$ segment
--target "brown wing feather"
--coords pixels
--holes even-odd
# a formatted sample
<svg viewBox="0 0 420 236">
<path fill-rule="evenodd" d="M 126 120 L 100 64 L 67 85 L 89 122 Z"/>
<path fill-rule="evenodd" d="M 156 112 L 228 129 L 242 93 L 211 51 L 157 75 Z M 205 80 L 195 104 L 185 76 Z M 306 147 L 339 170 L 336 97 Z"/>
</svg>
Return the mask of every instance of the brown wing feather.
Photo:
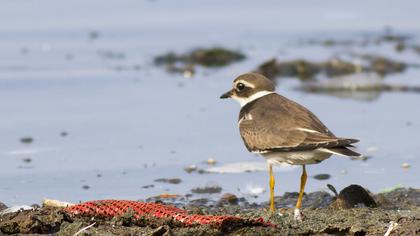
<svg viewBox="0 0 420 236">
<path fill-rule="evenodd" d="M 306 150 L 320 148 L 327 148 L 345 146 L 358 141 L 354 139 L 338 138 L 312 113 L 304 107 L 277 94 L 271 94 L 256 100 L 248 104 L 241 109 L 239 126 L 241 135 L 245 144 L 249 151 L 285 151 Z M 304 131 L 305 129 L 313 131 L 311 132 Z"/>
</svg>

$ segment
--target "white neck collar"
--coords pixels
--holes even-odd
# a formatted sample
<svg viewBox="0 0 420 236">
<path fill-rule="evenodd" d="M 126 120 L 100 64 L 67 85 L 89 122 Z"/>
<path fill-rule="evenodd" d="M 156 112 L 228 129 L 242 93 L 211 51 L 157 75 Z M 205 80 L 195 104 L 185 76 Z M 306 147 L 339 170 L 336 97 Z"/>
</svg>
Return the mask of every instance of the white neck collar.
<svg viewBox="0 0 420 236">
<path fill-rule="evenodd" d="M 240 106 L 243 107 L 247 104 L 257 99 L 270 94 L 274 93 L 276 92 L 268 91 L 260 91 L 254 94 L 249 97 L 246 98 L 233 96 L 232 98 L 239 102 Z"/>
</svg>

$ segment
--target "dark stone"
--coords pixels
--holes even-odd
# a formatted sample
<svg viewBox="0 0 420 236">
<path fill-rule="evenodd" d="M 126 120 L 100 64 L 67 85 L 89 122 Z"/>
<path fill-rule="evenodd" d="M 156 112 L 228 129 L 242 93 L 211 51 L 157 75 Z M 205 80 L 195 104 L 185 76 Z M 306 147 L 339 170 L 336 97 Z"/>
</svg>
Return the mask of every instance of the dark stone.
<svg viewBox="0 0 420 236">
<path fill-rule="evenodd" d="M 359 185 L 351 185 L 341 190 L 337 198 L 331 205 L 333 208 L 342 209 L 346 209 L 358 207 L 377 207 L 377 204 L 368 191 L 361 186 Z"/>
<path fill-rule="evenodd" d="M 209 194 L 220 193 L 222 190 L 223 189 L 219 186 L 209 186 L 205 187 L 198 187 L 191 190 L 192 193 L 199 194 Z"/>
<path fill-rule="evenodd" d="M 0 202 L 0 211 L 5 210 L 3 209 L 7 209 L 7 207 L 4 203 Z"/>
<path fill-rule="evenodd" d="M 331 175 L 329 174 L 316 174 L 318 175 L 314 175 L 313 178 L 319 180 L 326 180 L 331 178 Z"/>
<path fill-rule="evenodd" d="M 222 195 L 219 201 L 219 205 L 227 205 L 225 204 L 232 205 L 237 205 L 239 201 L 238 197 L 235 195 L 230 193 L 226 193 Z"/>
<path fill-rule="evenodd" d="M 31 137 L 27 136 L 28 137 L 22 137 L 20 140 L 21 144 L 22 143 L 28 144 L 33 142 L 35 140 Z"/>
<path fill-rule="evenodd" d="M 183 181 L 179 178 L 160 178 L 153 181 L 158 182 L 173 184 L 178 184 L 182 182 Z"/>
</svg>

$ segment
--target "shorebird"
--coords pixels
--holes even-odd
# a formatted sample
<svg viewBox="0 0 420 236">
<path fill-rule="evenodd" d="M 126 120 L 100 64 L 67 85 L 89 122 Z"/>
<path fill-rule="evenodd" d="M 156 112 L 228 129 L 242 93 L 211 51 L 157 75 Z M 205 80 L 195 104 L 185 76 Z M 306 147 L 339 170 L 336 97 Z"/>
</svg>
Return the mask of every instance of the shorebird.
<svg viewBox="0 0 420 236">
<path fill-rule="evenodd" d="M 317 164 L 334 154 L 342 156 L 356 157 L 360 157 L 360 154 L 350 149 L 353 143 L 359 142 L 357 139 L 336 137 L 313 113 L 303 106 L 276 93 L 274 83 L 269 79 L 262 75 L 255 73 L 248 73 L 239 76 L 233 82 L 233 88 L 229 91 L 223 94 L 220 98 L 232 98 L 240 103 L 241 107 L 238 122 L 240 134 L 248 151 L 259 154 L 266 159 L 268 165 L 270 194 L 270 211 L 275 212 L 274 199 L 274 190 L 275 180 L 273 174 L 273 165 L 284 163 L 302 166 L 302 173 L 300 183 L 300 189 L 298 198 L 294 212 L 294 219 L 298 220 L 302 220 L 301 207 L 307 176 L 305 165 L 310 164 Z"/>
</svg>

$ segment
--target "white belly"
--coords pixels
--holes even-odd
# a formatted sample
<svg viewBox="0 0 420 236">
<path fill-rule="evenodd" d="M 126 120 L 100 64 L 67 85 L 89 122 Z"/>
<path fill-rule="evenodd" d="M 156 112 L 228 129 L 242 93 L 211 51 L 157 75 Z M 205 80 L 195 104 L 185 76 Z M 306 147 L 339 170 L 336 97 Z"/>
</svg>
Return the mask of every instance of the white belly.
<svg viewBox="0 0 420 236">
<path fill-rule="evenodd" d="M 293 165 L 315 164 L 320 162 L 330 157 L 333 154 L 320 150 L 316 149 L 314 150 L 303 151 L 283 152 L 274 152 L 260 153 L 267 161 L 270 164 L 278 164 L 285 163 Z"/>
</svg>

